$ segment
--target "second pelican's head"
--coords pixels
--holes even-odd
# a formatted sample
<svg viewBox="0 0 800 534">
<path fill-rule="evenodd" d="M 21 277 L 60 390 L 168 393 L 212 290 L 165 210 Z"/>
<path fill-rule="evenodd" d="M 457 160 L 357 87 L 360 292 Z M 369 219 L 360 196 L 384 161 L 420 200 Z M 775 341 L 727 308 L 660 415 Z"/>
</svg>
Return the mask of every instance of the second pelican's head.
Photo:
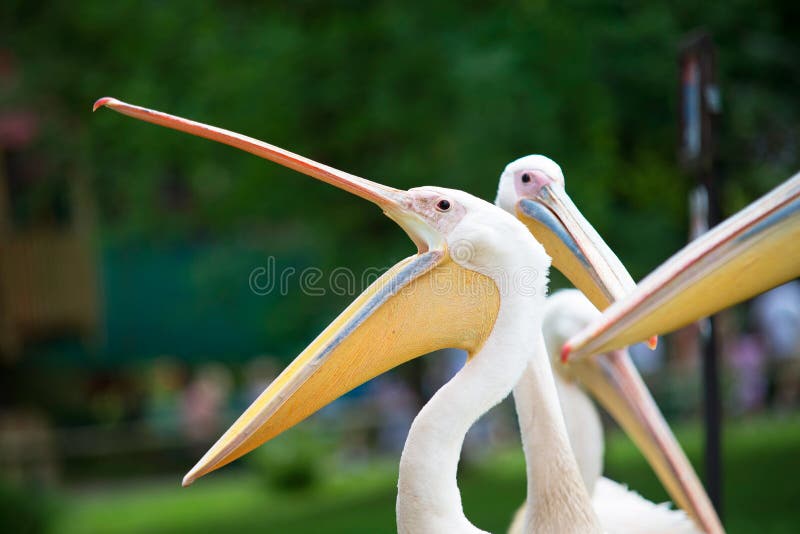
<svg viewBox="0 0 800 534">
<path fill-rule="evenodd" d="M 579 211 L 566 193 L 564 175 L 559 165 L 549 158 L 542 155 L 529 155 L 516 160 L 507 165 L 500 178 L 496 204 L 522 221 L 542 244 L 552 258 L 554 267 L 560 271 L 601 310 L 629 293 L 635 287 L 635 283 L 619 260 Z"/>
</svg>

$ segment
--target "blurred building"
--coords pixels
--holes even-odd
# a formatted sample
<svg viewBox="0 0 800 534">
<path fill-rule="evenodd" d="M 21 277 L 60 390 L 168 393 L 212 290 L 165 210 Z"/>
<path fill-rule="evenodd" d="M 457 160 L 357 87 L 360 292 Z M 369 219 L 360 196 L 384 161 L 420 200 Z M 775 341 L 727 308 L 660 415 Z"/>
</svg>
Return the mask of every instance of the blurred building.
<svg viewBox="0 0 800 534">
<path fill-rule="evenodd" d="M 65 334 L 77 336 L 88 342 L 96 337 L 99 321 L 97 276 L 91 243 L 92 228 L 91 205 L 85 176 L 62 170 L 54 174 L 46 163 L 47 155 L 36 145 L 42 133 L 40 117 L 35 113 L 15 108 L 0 111 L 0 356 L 8 361 L 18 358 L 24 345 L 28 341 Z M 14 77 L 13 69 L 7 68 L 1 76 Z"/>
</svg>

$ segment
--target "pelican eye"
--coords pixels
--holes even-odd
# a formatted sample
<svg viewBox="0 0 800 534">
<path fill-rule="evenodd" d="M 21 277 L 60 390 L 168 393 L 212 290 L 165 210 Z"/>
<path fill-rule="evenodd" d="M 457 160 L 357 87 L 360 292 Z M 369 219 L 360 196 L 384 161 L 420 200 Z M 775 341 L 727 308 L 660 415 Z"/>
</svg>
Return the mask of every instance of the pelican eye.
<svg viewBox="0 0 800 534">
<path fill-rule="evenodd" d="M 528 183 L 531 181 L 531 177 L 530 174 L 526 173 L 524 173 L 521 178 L 521 181 L 524 183 Z"/>
<path fill-rule="evenodd" d="M 438 210 L 443 212 L 449 210 L 451 206 L 451 204 L 448 200 L 444 199 L 440 199 L 436 204 L 436 207 Z"/>
</svg>

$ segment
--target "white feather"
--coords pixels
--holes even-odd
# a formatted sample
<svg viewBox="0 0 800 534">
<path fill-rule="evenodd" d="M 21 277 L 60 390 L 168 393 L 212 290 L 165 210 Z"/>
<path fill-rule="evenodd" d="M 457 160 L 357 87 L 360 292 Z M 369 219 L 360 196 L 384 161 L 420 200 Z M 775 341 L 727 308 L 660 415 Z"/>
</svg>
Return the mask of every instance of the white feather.
<svg viewBox="0 0 800 534">
<path fill-rule="evenodd" d="M 672 509 L 669 503 L 655 504 L 623 485 L 601 476 L 603 464 L 604 441 L 600 417 L 596 408 L 586 393 L 574 384 L 564 381 L 558 373 L 553 373 L 571 445 L 584 481 L 592 496 L 592 507 L 599 519 L 604 532 L 611 534 L 659 534 L 664 533 L 687 534 L 701 534 L 695 524 L 683 511 Z M 544 336 L 551 361 L 558 361 L 560 348 L 564 341 L 599 314 L 585 296 L 577 290 L 562 290 L 549 297 L 545 306 L 543 321 Z M 514 534 L 525 533 L 525 504 L 516 512 L 508 532 Z M 523 442 L 534 440 L 534 436 L 525 435 L 526 427 L 523 423 L 524 406 L 518 405 L 523 433 Z M 515 390 L 515 400 L 520 387 L 528 387 L 523 377 Z M 526 456 L 526 462 L 537 462 L 536 452 Z"/>
<path fill-rule="evenodd" d="M 669 503 L 656 504 L 644 498 L 634 491 L 621 484 L 602 476 L 596 484 L 592 499 L 592 504 L 599 517 L 604 530 L 610 534 L 642 533 L 657 534 L 700 534 L 700 531 L 692 520 L 681 510 L 672 509 Z"/>
<path fill-rule="evenodd" d="M 500 307 L 493 329 L 483 346 L 453 378 L 441 388 L 423 408 L 413 422 L 401 457 L 398 483 L 397 522 L 399 532 L 412 534 L 455 534 L 480 532 L 464 515 L 456 478 L 457 466 L 465 434 L 476 419 L 508 395 L 527 367 L 531 386 L 528 390 L 535 396 L 536 424 L 547 430 L 539 433 L 549 444 L 540 454 L 542 471 L 538 473 L 537 529 L 541 532 L 599 532 L 599 527 L 569 443 L 541 330 L 541 316 L 546 294 L 547 273 L 550 261 L 543 248 L 516 218 L 490 204 L 465 193 L 437 188 L 424 188 L 438 191 L 465 207 L 467 213 L 446 237 L 453 260 L 471 270 L 483 273 L 495 281 L 500 295 Z"/>
<path fill-rule="evenodd" d="M 647 533 L 652 534 L 702 534 L 694 523 L 683 511 L 672 509 L 669 503 L 654 504 L 623 485 L 601 476 L 595 483 L 595 488 L 592 498 L 592 505 L 599 517 L 604 532 L 611 534 Z M 509 534 L 524 534 L 524 506 L 518 509 L 509 528 Z"/>
</svg>

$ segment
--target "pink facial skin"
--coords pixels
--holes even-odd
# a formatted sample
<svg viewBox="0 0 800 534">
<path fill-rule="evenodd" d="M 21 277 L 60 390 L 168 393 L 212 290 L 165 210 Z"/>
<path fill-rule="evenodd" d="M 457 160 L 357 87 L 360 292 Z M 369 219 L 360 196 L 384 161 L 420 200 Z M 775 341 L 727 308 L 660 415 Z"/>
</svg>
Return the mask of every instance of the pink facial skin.
<svg viewBox="0 0 800 534">
<path fill-rule="evenodd" d="M 536 198 L 541 188 L 546 185 L 557 182 L 541 170 L 535 170 L 525 169 L 514 172 L 514 185 L 518 198 Z"/>
</svg>

